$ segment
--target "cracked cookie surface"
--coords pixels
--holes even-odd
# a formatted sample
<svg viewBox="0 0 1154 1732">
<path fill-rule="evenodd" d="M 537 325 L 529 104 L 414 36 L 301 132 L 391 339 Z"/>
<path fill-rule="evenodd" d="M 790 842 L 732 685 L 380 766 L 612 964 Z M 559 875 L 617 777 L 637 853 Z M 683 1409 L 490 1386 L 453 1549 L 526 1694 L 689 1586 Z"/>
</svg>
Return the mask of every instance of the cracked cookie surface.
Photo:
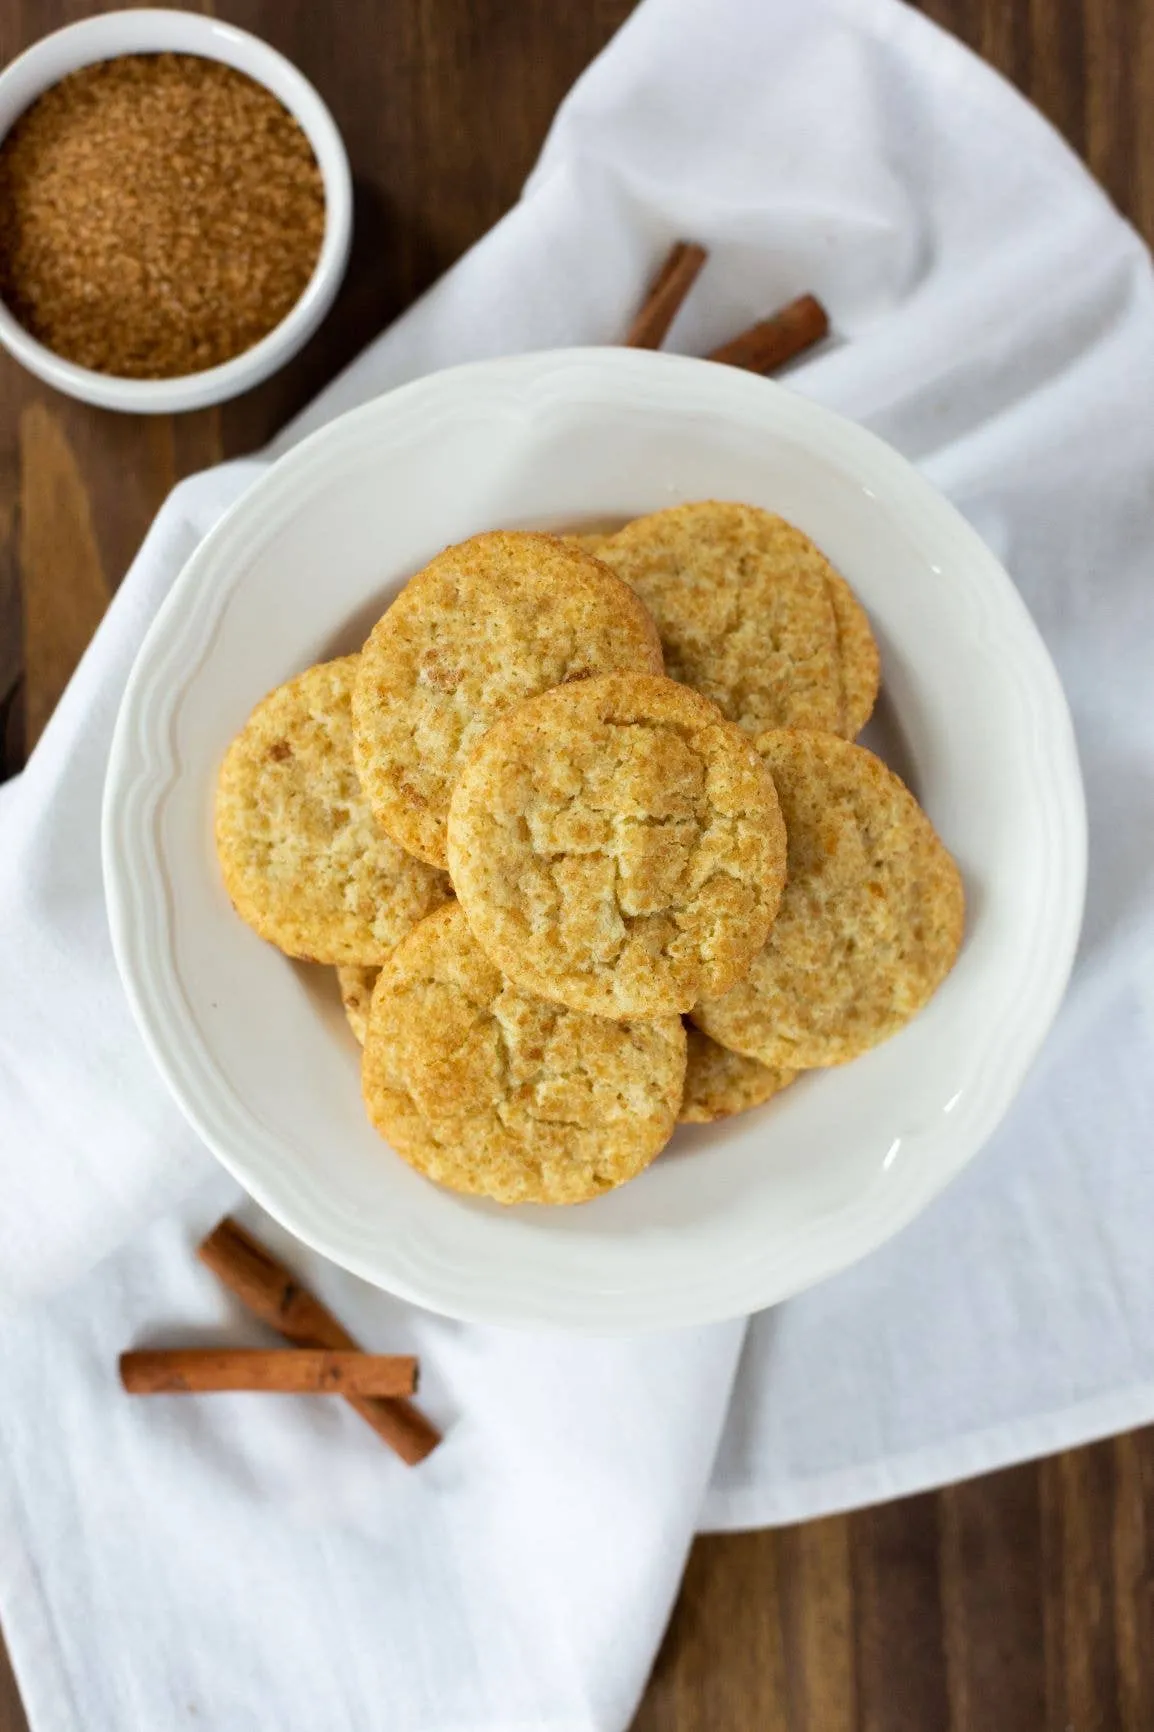
<svg viewBox="0 0 1154 1732">
<path fill-rule="evenodd" d="M 847 1062 L 897 1032 L 927 1003 L 954 963 L 963 936 L 964 892 L 955 863 L 917 803 L 899 779 L 871 753 L 832 736 L 789 730 L 769 732 L 754 742 L 775 779 L 788 833 L 787 883 L 776 923 L 746 976 L 725 995 L 695 1007 L 693 1021 L 716 1040 L 767 1065 L 797 1070 Z"/>
<path fill-rule="evenodd" d="M 452 892 L 446 875 L 406 853 L 376 826 L 354 769 L 350 704 L 358 657 L 350 656 L 315 666 L 271 692 L 256 708 L 226 753 L 219 776 L 215 809 L 216 845 L 226 887 L 238 913 L 260 936 L 296 958 L 329 963 L 380 963 L 415 924 L 447 899 Z"/>
<path fill-rule="evenodd" d="M 655 626 L 634 591 L 583 548 L 549 535 L 498 531 L 477 536 L 445 551 L 411 579 L 372 631 L 363 649 L 354 699 L 356 758 L 361 779 L 379 824 L 405 849 L 438 866 L 446 864 L 445 827 L 450 797 L 461 763 L 492 723 L 516 703 L 551 687 L 621 668 L 660 673 L 663 665 Z"/>
<path fill-rule="evenodd" d="M 725 1048 L 691 1024 L 687 1029 L 687 1070 L 678 1123 L 707 1123 L 738 1114 L 765 1103 L 795 1080 L 796 1072 L 770 1068 L 755 1060 Z"/>
<path fill-rule="evenodd" d="M 507 1203 L 571 1204 L 586 1201 L 633 1178 L 653 1160 L 671 1135 L 682 1097 L 687 1037 L 679 1017 L 619 1023 L 568 1009 L 513 987 L 477 945 L 459 905 L 452 904 L 420 924 L 382 967 L 373 995 L 362 1067 L 363 1092 L 370 1119 L 378 1131 L 417 1169 L 443 1186 Z"/>
<path fill-rule="evenodd" d="M 597 555 L 635 589 L 656 621 L 668 675 L 711 698 L 729 719 L 751 732 L 788 725 L 838 730 L 842 707 L 836 626 L 826 579 L 828 564 L 809 540 L 779 517 L 750 506 L 706 501 L 673 507 L 636 519 L 597 547 Z"/>
<path fill-rule="evenodd" d="M 642 516 L 611 535 L 580 539 L 637 591 L 657 622 L 668 674 L 712 698 L 729 718 L 753 733 L 778 727 L 807 727 L 854 736 L 868 720 L 878 689 L 878 656 L 868 619 L 849 586 L 810 539 L 784 519 L 754 506 L 705 500 Z"/>
<path fill-rule="evenodd" d="M 530 991 L 603 1017 L 658 1017 L 687 1010 L 701 997 L 718 996 L 740 977 L 765 940 L 781 897 L 785 856 L 784 828 L 772 780 L 749 738 L 699 694 L 669 679 L 643 675 L 611 675 L 552 690 L 520 705 L 492 727 L 464 766 L 449 812 L 449 857 L 453 883 L 478 941 L 507 976 Z"/>
</svg>

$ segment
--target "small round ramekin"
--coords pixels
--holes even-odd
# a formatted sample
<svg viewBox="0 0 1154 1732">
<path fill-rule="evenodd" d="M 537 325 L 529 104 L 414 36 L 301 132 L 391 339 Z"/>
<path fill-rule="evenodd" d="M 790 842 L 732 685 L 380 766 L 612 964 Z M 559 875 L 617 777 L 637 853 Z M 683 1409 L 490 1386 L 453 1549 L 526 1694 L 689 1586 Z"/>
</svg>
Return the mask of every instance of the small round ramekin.
<svg viewBox="0 0 1154 1732">
<path fill-rule="evenodd" d="M 300 298 L 278 325 L 253 346 L 223 364 L 191 374 L 156 380 L 118 377 L 75 365 L 36 340 L 0 301 L 0 343 L 31 372 L 60 391 L 91 404 L 124 412 L 166 414 L 195 409 L 232 398 L 266 379 L 298 351 L 318 327 L 333 302 L 347 264 L 352 232 L 352 182 L 346 151 L 333 118 L 315 89 L 283 55 L 252 35 L 209 17 L 167 9 L 140 9 L 101 14 L 62 29 L 35 43 L 0 73 L 0 141 L 37 97 L 66 75 L 88 65 L 122 55 L 166 52 L 187 53 L 215 60 L 243 72 L 270 91 L 296 119 L 307 136 L 322 174 L 326 210 L 323 240 L 315 268 Z"/>
</svg>

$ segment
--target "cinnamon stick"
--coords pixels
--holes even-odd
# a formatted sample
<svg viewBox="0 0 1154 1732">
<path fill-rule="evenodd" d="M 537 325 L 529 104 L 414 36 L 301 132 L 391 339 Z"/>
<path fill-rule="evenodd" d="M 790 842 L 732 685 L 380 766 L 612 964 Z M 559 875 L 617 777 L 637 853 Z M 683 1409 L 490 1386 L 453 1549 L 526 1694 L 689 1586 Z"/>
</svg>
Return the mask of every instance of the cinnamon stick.
<svg viewBox="0 0 1154 1732">
<path fill-rule="evenodd" d="M 754 325 L 710 354 L 710 360 L 764 374 L 774 370 L 826 336 L 829 330 L 829 318 L 822 304 L 812 295 L 806 294 L 794 300 L 771 317 Z"/>
<path fill-rule="evenodd" d="M 706 249 L 694 243 L 676 242 L 650 286 L 625 340 L 626 346 L 653 349 L 659 348 L 708 256 Z"/>
<path fill-rule="evenodd" d="M 334 1315 L 294 1279 L 294 1275 L 240 1225 L 226 1217 L 198 1249 L 198 1256 L 249 1310 L 299 1346 L 358 1352 L 358 1344 Z M 409 1466 L 424 1460 L 440 1442 L 440 1434 L 413 1404 L 403 1398 L 348 1397 L 351 1406 Z"/>
<path fill-rule="evenodd" d="M 129 1394 L 202 1393 L 245 1391 L 315 1394 L 394 1396 L 409 1394 L 416 1388 L 417 1360 L 410 1356 L 392 1356 L 320 1349 L 172 1349 L 131 1351 L 120 1355 L 119 1367 L 122 1385 Z"/>
</svg>

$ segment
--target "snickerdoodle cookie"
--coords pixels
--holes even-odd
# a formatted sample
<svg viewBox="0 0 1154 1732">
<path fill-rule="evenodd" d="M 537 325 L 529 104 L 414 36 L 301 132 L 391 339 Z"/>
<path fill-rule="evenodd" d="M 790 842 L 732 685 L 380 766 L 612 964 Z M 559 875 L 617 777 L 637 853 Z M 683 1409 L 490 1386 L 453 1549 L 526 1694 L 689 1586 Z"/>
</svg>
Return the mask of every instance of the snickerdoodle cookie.
<svg viewBox="0 0 1154 1732">
<path fill-rule="evenodd" d="M 411 928 L 452 894 L 446 875 L 411 857 L 378 829 L 354 769 L 350 704 L 358 657 L 351 656 L 312 667 L 267 695 L 230 746 L 220 770 L 215 809 L 216 844 L 226 887 L 239 914 L 261 936 L 294 957 L 330 963 L 379 964 Z"/>
<path fill-rule="evenodd" d="M 692 1020 L 714 1039 L 767 1065 L 795 1070 L 846 1062 L 894 1034 L 924 1006 L 954 964 L 963 933 L 963 889 L 957 867 L 918 804 L 898 778 L 870 753 L 830 735 L 791 730 L 768 732 L 755 742 L 776 783 L 788 835 L 787 883 L 776 922 L 747 975 L 724 995 L 696 1006 Z"/>
<path fill-rule="evenodd" d="M 770 1068 L 753 1059 L 724 1048 L 695 1026 L 687 1027 L 687 1070 L 678 1123 L 708 1123 L 744 1112 L 766 1102 L 795 1080 L 796 1072 Z"/>
<path fill-rule="evenodd" d="M 679 1018 L 673 1016 L 633 1023 L 611 1021 L 559 1006 L 511 985 L 474 940 L 461 907 L 452 904 L 424 921 L 404 940 L 381 970 L 373 995 L 362 1067 L 364 1099 L 373 1125 L 415 1168 L 444 1186 L 507 1203 L 579 1203 L 621 1184 L 645 1169 L 668 1140 L 676 1121 L 685 1075 L 686 1034 Z"/>
<path fill-rule="evenodd" d="M 583 548 L 550 535 L 492 531 L 448 549 L 412 578 L 373 630 L 363 649 L 353 704 L 357 767 L 375 816 L 388 834 L 405 849 L 438 866 L 446 863 L 445 827 L 450 796 L 462 761 L 494 721 L 517 702 L 549 688 L 619 668 L 661 673 L 661 653 L 655 627 L 636 593 Z"/>
<path fill-rule="evenodd" d="M 831 565 L 825 575 L 836 627 L 842 699 L 841 721 L 837 731 L 843 738 L 854 740 L 872 716 L 880 685 L 880 655 L 867 615 L 847 581 Z"/>
<path fill-rule="evenodd" d="M 636 589 L 658 624 L 668 674 L 712 698 L 729 718 L 753 733 L 772 727 L 808 727 L 854 736 L 872 711 L 878 683 L 877 651 L 866 617 L 849 586 L 809 538 L 780 517 L 751 505 L 705 500 L 673 507 L 636 519 L 614 534 L 598 539 L 591 550 Z"/>
<path fill-rule="evenodd" d="M 600 546 L 596 554 L 638 592 L 658 626 L 668 675 L 709 696 L 729 718 L 751 732 L 786 724 L 834 730 L 840 725 L 841 697 L 836 627 L 825 575 L 827 563 L 807 539 L 779 518 L 750 506 L 708 501 L 672 507 L 634 520 Z"/>
<path fill-rule="evenodd" d="M 491 728 L 464 765 L 449 811 L 449 860 L 454 885 L 476 937 L 497 966 L 524 989 L 598 1015 L 622 1018 L 663 1016 L 687 1010 L 700 998 L 718 996 L 741 977 L 767 936 L 781 895 L 786 841 L 773 782 L 750 739 L 703 696 L 667 678 L 618 673 L 560 687 L 518 705 Z"/>
</svg>

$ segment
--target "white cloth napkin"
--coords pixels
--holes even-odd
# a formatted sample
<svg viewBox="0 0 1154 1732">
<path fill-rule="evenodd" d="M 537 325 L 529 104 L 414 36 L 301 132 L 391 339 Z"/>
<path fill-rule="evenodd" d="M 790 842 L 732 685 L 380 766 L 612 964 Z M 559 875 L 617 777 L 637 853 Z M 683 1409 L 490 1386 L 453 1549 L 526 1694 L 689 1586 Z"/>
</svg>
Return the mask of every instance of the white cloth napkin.
<svg viewBox="0 0 1154 1732">
<path fill-rule="evenodd" d="M 896 0 L 647 0 L 563 106 L 521 204 L 285 434 L 281 446 L 345 407 L 434 367 L 469 357 L 620 336 L 647 274 L 675 235 L 701 238 L 713 255 L 670 344 L 697 353 L 803 289 L 830 305 L 839 339 L 792 372 L 791 384 L 874 426 L 952 496 L 1010 567 L 1057 659 L 1076 715 L 1092 816 L 1091 877 L 1084 941 L 1065 1010 L 1016 1107 L 995 1141 L 929 1213 L 860 1267 L 756 1320 L 652 1340 L 585 1342 L 466 1327 L 413 1311 L 308 1256 L 246 1211 L 367 1344 L 420 1351 L 427 1407 L 447 1428 L 447 1442 L 419 1471 L 404 1471 L 343 1405 L 276 1398 L 127 1402 L 115 1390 L 115 1354 L 140 1340 L 262 1339 L 191 1257 L 192 1243 L 237 1196 L 186 1129 L 152 1073 L 115 980 L 101 901 L 97 814 L 107 745 L 122 681 L 142 634 L 190 547 L 255 472 L 237 464 L 179 487 L 159 518 L 26 773 L 0 795 L 0 1513 L 0 1613 L 36 1732 L 112 1732 L 195 1723 L 218 1732 L 620 1732 L 642 1687 L 694 1528 L 788 1521 L 914 1489 L 1154 1418 L 1154 1016 L 1154 711 L 1150 694 L 1154 632 L 1154 297 L 1148 255 L 1051 130 L 994 75 Z"/>
</svg>

